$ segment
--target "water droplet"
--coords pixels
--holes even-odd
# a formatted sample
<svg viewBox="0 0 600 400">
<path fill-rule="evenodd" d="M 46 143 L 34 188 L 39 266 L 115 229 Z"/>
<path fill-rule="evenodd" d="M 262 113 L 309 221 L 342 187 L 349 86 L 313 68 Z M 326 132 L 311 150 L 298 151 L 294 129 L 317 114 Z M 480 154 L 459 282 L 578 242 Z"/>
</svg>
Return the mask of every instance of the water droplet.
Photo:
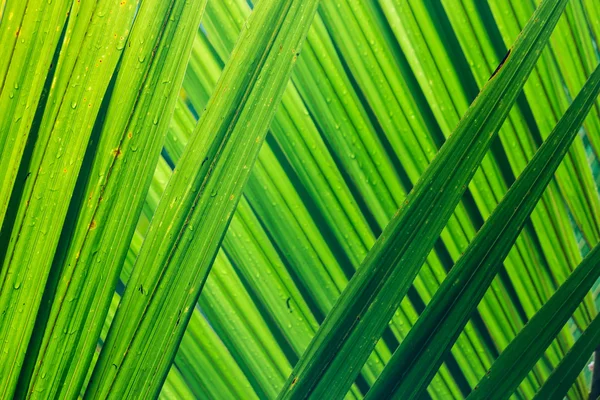
<svg viewBox="0 0 600 400">
<path fill-rule="evenodd" d="M 11 100 L 14 96 L 14 94 L 11 90 L 11 92 L 9 92 L 9 98 L 11 98 Z"/>
<path fill-rule="evenodd" d="M 17 91 L 19 89 L 19 85 L 18 82 L 15 82 L 14 87 Z"/>
<path fill-rule="evenodd" d="M 72 102 L 71 104 L 71 108 L 74 109 L 78 108 L 77 107 L 77 103 L 76 102 Z"/>
<path fill-rule="evenodd" d="M 19 290 L 21 285 L 21 282 L 15 282 L 13 286 L 14 290 Z"/>
</svg>

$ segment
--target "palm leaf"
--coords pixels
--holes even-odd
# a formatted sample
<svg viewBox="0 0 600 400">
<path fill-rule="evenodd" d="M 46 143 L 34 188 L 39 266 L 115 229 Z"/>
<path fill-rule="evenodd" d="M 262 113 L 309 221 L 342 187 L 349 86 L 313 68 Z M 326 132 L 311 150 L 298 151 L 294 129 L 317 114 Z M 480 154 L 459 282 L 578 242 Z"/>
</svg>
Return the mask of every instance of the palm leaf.
<svg viewBox="0 0 600 400">
<path fill-rule="evenodd" d="M 564 399 L 568 391 L 572 386 L 574 381 L 588 362 L 592 353 L 600 344 L 600 317 L 596 316 L 592 322 L 577 341 L 534 397 L 535 400 L 548 399 Z M 594 394 L 589 397 L 594 399 Z"/>
<path fill-rule="evenodd" d="M 392 393 L 397 398 L 417 398 L 424 389 L 443 358 L 443 354 L 450 348 L 487 289 L 517 237 L 526 220 L 538 201 L 562 160 L 594 102 L 600 90 L 600 68 L 597 68 L 556 128 L 539 150 L 483 227 L 458 263 L 454 267 L 408 336 L 398 349 L 369 393 L 374 399 Z"/>
<path fill-rule="evenodd" d="M 537 11 L 532 20 L 518 40 L 508 58 L 486 86 L 420 181 L 396 216 L 385 230 L 321 327 L 289 379 L 281 397 L 303 397 L 310 393 L 330 396 L 344 392 L 356 376 L 354 365 L 363 363 L 373 347 L 369 345 L 357 345 L 367 337 L 378 338 L 402 298 L 405 294 L 463 192 L 465 184 L 469 181 L 495 134 L 507 115 L 520 87 L 537 59 L 533 54 L 544 45 L 565 4 L 545 2 Z M 447 164 L 461 166 L 455 170 L 445 168 Z"/>
<path fill-rule="evenodd" d="M 501 399 L 507 397 L 518 385 L 525 375 L 533 366 L 543 352 L 570 317 L 600 275 L 600 246 L 597 245 L 557 291 L 529 322 L 494 363 L 492 367 L 471 394 L 468 399 Z M 515 363 L 518 358 L 519 362 Z"/>
<path fill-rule="evenodd" d="M 57 288 L 44 332 L 32 377 L 28 379 L 30 391 L 39 391 L 38 386 L 46 389 L 48 394 L 66 396 L 79 392 L 87 372 L 100 330 L 103 324 L 123 261 L 154 170 L 154 162 L 164 141 L 164 134 L 177 94 L 176 88 L 183 79 L 185 61 L 188 57 L 192 43 L 190 35 L 200 20 L 205 1 L 185 2 L 147 2 L 140 8 L 121 63 L 113 91 L 121 94 L 120 103 L 114 102 L 108 108 L 97 148 L 97 154 L 90 168 L 90 177 L 84 191 L 88 196 L 74 219 L 77 228 L 68 239 L 59 244 L 59 254 L 53 262 L 61 273 L 62 279 Z M 74 362 L 76 355 L 81 352 L 88 355 Z M 81 302 L 68 301 L 80 296 L 86 300 Z M 162 90 L 166 83 L 175 83 Z M 66 331 L 69 335 L 58 334 Z M 91 307 L 95 312 L 88 313 Z"/>
<path fill-rule="evenodd" d="M 0 167 L 3 173 L 0 191 L 0 226 L 3 226 L 10 198 L 27 140 L 43 90 L 48 75 L 52 75 L 53 70 L 51 63 L 69 13 L 69 1 L 64 0 L 52 5 L 43 1 L 29 2 L 12 1 L 2 7 L 8 17 L 2 19 L 0 38 L 3 48 L 0 58 L 0 136 L 0 149 L 8 149 L 0 154 Z M 29 61 L 31 57 L 38 54 L 42 55 L 33 66 Z M 77 7 L 70 11 L 79 14 Z"/>
<path fill-rule="evenodd" d="M 539 316 L 558 288 L 561 294 L 584 256 L 600 241 L 599 101 L 594 103 L 571 145 L 559 146 L 567 152 L 550 182 L 537 181 L 535 196 L 527 196 L 518 219 L 499 219 L 509 200 L 536 166 L 559 162 L 544 156 L 564 121 L 581 112 L 581 94 L 572 102 L 598 63 L 599 13 L 592 0 L 570 0 L 551 20 L 523 69 L 516 67 L 514 48 L 503 58 L 527 24 L 538 5 L 562 8 L 563 2 L 447 0 L 436 2 L 386 0 L 321 2 L 313 19 L 316 0 L 255 1 L 1 0 L 0 5 L 0 301 L 0 374 L 5 398 L 66 398 L 107 396 L 180 398 L 274 398 L 292 383 L 294 365 L 300 370 L 327 328 L 344 333 L 346 326 L 332 323 L 364 265 L 389 237 L 385 226 L 399 222 L 399 209 L 426 210 L 424 187 L 432 167 L 450 175 L 464 167 L 459 184 L 429 193 L 442 211 L 422 215 L 419 237 L 401 242 L 414 258 L 408 275 L 398 279 L 399 294 L 388 281 L 391 303 L 378 303 L 360 317 L 357 330 L 333 345 L 311 388 L 300 375 L 298 395 L 353 398 L 402 396 L 405 380 L 393 391 L 399 356 L 415 341 L 424 342 L 403 372 L 423 399 L 463 399 L 470 394 L 491 367 L 495 379 L 507 378 L 497 395 L 518 399 L 551 396 L 582 399 L 597 391 L 593 374 L 582 367 L 593 349 L 598 283 L 585 295 L 585 286 L 567 301 L 549 333 L 540 329 Z M 457 135 L 473 117 L 470 103 L 476 108 L 503 106 L 495 127 L 484 128 L 466 165 L 455 165 Z M 481 285 L 451 285 L 475 249 L 504 259 L 474 273 Z M 455 317 L 421 335 L 436 309 Z M 511 365 L 507 358 L 516 345 L 529 349 L 524 363 Z M 503 225 L 519 222 L 524 228 L 504 231 L 504 246 L 491 246 Z M 439 300 L 455 290 L 457 306 L 448 314 Z M 509 95 L 496 104 L 490 96 L 506 79 Z M 550 169 L 536 169 L 546 178 L 552 176 Z M 255 20 L 275 21 L 263 27 Z M 435 158 L 440 148 L 444 166 Z"/>
<path fill-rule="evenodd" d="M 174 173 L 160 202 L 137 260 L 129 283 L 88 387 L 86 395 L 103 397 L 109 393 L 146 393 L 152 396 L 159 392 L 218 248 L 251 167 L 256 157 L 266 129 L 283 90 L 316 6 L 316 2 L 273 2 L 263 1 L 247 22 L 251 28 L 244 33 L 234 52 L 233 61 L 225 69 L 206 112 L 198 125 L 193 139 L 182 156 L 181 165 Z M 182 284 L 186 286 L 185 290 L 175 289 Z M 145 363 L 153 366 L 148 370 Z"/>
<path fill-rule="evenodd" d="M 25 183 L 15 222 L 0 273 L 2 284 L 0 291 L 0 309 L 3 316 L 0 326 L 4 360 L 0 372 L 3 395 L 11 395 L 18 378 L 18 367 L 22 364 L 44 288 L 69 204 L 67 200 L 71 197 L 83 159 L 77 155 L 83 154 L 92 132 L 93 123 L 101 105 L 99 100 L 107 88 L 120 57 L 136 8 L 132 5 L 116 7 L 108 1 L 100 1 L 97 5 L 76 7 L 77 17 L 71 21 L 73 25 L 72 35 L 67 34 L 69 42 L 58 61 L 60 70 L 47 101 L 52 106 L 46 108 L 31 161 L 31 174 Z M 114 24 L 117 29 L 107 29 Z M 15 146 L 21 150 L 23 146 Z"/>
</svg>

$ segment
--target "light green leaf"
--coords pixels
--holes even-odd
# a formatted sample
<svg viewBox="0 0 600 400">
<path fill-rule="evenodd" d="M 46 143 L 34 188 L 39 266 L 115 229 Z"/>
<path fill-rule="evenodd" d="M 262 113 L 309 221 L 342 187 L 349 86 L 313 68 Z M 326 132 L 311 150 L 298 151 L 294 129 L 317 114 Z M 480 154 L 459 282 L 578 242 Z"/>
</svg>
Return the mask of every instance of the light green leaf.
<svg viewBox="0 0 600 400">
<path fill-rule="evenodd" d="M 72 40 L 64 47 L 58 62 L 53 91 L 49 96 L 30 166 L 33 170 L 26 182 L 10 238 L 0 272 L 0 316 L 0 397 L 11 397 L 16 385 L 20 367 L 23 362 L 37 313 L 72 195 L 101 102 L 121 55 L 123 41 L 127 38 L 137 7 L 137 2 L 133 1 L 121 3 L 113 0 L 101 0 L 96 3 L 91 1 L 74 7 L 79 14 L 71 20 L 72 35 L 67 32 L 64 37 Z"/>
<path fill-rule="evenodd" d="M 118 277 L 155 168 L 155 163 L 162 147 L 169 121 L 189 57 L 195 31 L 207 0 L 182 1 L 148 0 L 139 9 L 128 41 L 119 42 L 118 46 L 125 49 L 112 93 L 111 102 L 106 114 L 95 156 L 89 171 L 89 179 L 83 192 L 86 197 L 73 222 L 75 226 L 74 232 L 60 243 L 58 256 L 54 259 L 55 269 L 60 272 L 60 278 L 43 332 L 37 333 L 41 341 L 38 354 L 33 353 L 27 362 L 35 365 L 31 376 L 24 374 L 21 378 L 30 393 L 47 396 L 71 397 L 79 394 L 93 356 L 93 352 L 116 286 Z"/>
<path fill-rule="evenodd" d="M 86 397 L 125 396 L 154 396 L 158 393 L 168 371 L 238 200 L 297 56 L 317 6 L 317 1 L 279 1 L 261 0 L 248 20 L 240 39 L 190 142 L 162 197 L 135 265 L 134 270 L 86 392 Z"/>
</svg>

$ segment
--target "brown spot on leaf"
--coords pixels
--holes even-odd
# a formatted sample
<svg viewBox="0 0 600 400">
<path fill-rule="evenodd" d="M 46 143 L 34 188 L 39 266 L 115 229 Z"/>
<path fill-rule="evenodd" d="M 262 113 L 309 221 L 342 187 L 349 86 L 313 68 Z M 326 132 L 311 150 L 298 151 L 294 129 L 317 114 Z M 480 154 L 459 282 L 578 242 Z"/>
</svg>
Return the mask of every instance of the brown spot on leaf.
<svg viewBox="0 0 600 400">
<path fill-rule="evenodd" d="M 97 226 L 97 224 L 95 220 L 93 220 L 90 224 L 90 225 L 89 229 L 92 230 L 94 230 Z"/>
<path fill-rule="evenodd" d="M 113 154 L 115 158 L 119 157 L 122 153 L 120 149 L 121 148 L 117 148 L 113 150 Z"/>
</svg>

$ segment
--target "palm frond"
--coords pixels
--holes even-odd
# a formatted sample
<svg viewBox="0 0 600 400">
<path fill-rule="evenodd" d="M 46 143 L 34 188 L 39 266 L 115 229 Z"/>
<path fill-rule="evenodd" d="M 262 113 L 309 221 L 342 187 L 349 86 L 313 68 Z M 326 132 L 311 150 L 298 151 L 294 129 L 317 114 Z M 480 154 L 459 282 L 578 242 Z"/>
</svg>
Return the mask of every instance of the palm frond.
<svg viewBox="0 0 600 400">
<path fill-rule="evenodd" d="M 269 399 L 279 397 L 464 399 L 468 397 L 585 399 L 598 393 L 598 372 L 584 367 L 596 346 L 598 291 L 596 256 L 600 233 L 600 103 L 594 94 L 598 74 L 600 11 L 593 0 L 460 0 L 424 1 L 211 0 L 1 0 L 0 5 L 0 373 L 0 397 L 55 398 Z"/>
</svg>

